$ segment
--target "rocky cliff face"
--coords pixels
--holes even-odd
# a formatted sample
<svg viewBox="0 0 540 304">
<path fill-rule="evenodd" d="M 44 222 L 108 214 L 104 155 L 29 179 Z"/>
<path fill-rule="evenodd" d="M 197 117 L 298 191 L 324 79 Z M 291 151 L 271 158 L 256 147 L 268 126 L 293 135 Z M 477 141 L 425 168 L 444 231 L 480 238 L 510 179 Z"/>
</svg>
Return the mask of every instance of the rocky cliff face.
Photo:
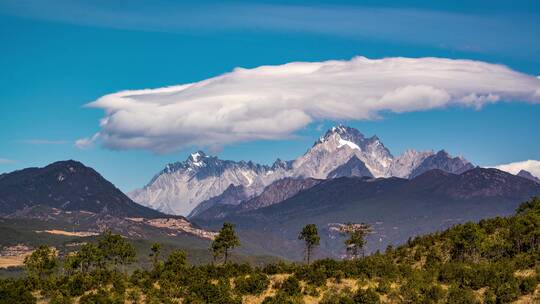
<svg viewBox="0 0 540 304">
<path fill-rule="evenodd" d="M 374 177 L 367 167 L 366 168 L 365 163 L 360 160 L 355 155 L 351 159 L 344 164 L 338 167 L 332 171 L 328 174 L 327 178 L 351 177 L 365 177 L 372 178 Z"/>
<path fill-rule="evenodd" d="M 295 195 L 300 192 L 310 188 L 321 182 L 321 180 L 310 178 L 305 179 L 301 178 L 285 178 L 277 181 L 266 187 L 261 194 L 240 204 L 241 209 L 256 209 L 268 206 L 285 200 Z"/>
<path fill-rule="evenodd" d="M 435 154 L 431 155 L 426 158 L 412 171 L 408 177 L 413 178 L 420 175 L 425 172 L 435 169 L 439 169 L 443 171 L 458 174 L 462 173 L 469 170 L 473 169 L 475 167 L 469 162 L 461 157 L 451 157 L 446 151 L 442 150 Z"/>
<path fill-rule="evenodd" d="M 196 208 L 192 210 L 188 217 L 194 217 L 212 207 L 218 205 L 237 205 L 246 200 L 249 199 L 249 195 L 244 186 L 241 185 L 237 186 L 231 184 L 223 193 L 217 196 L 211 198 L 200 203 Z"/>
</svg>

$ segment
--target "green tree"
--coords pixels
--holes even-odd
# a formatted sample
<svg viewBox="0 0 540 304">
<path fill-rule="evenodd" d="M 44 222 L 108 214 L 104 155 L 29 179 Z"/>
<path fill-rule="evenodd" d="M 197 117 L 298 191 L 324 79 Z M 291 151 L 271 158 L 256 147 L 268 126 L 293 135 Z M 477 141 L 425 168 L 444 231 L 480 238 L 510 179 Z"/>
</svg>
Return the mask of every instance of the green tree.
<svg viewBox="0 0 540 304">
<path fill-rule="evenodd" d="M 159 261 L 159 257 L 161 253 L 161 245 L 158 243 L 154 243 L 151 247 L 151 252 L 149 255 L 151 259 L 152 257 L 152 262 L 155 269 L 157 266 Z"/>
<path fill-rule="evenodd" d="M 318 246 L 320 242 L 320 235 L 319 237 L 317 226 L 314 224 L 309 224 L 305 226 L 304 226 L 298 237 L 299 240 L 303 240 L 305 242 L 305 246 L 306 250 L 305 249 L 307 263 L 309 264 L 313 250 L 314 250 L 315 246 Z"/>
<path fill-rule="evenodd" d="M 229 254 L 229 251 L 235 247 L 240 246 L 240 241 L 235 232 L 233 224 L 225 222 L 222 227 L 218 234 L 213 241 L 211 245 L 211 249 L 213 253 L 214 259 L 224 255 L 224 263 L 227 263 Z"/>
<path fill-rule="evenodd" d="M 187 264 L 187 259 L 186 254 L 184 251 L 180 250 L 176 250 L 172 252 L 171 252 L 164 264 L 166 270 L 171 271 L 175 273 L 180 273 L 180 271 L 184 269 Z"/>
<path fill-rule="evenodd" d="M 104 265 L 106 266 L 110 264 L 114 267 L 121 265 L 125 272 L 125 265 L 129 264 L 135 261 L 136 253 L 134 246 L 127 241 L 120 235 L 112 234 L 111 230 L 102 234 L 102 235 L 98 241 L 98 247 L 101 251 L 103 255 L 106 264 Z"/>
<path fill-rule="evenodd" d="M 369 225 L 362 223 L 358 224 L 352 223 L 348 223 L 340 228 L 341 233 L 348 236 L 345 242 L 347 254 L 353 259 L 357 258 L 361 255 L 364 256 L 365 252 L 364 248 L 366 243 L 365 238 L 367 234 L 371 229 Z"/>
<path fill-rule="evenodd" d="M 83 245 L 77 254 L 73 257 L 67 260 L 67 264 L 74 269 L 78 267 L 80 268 L 81 272 L 85 273 L 89 272 L 93 268 L 97 268 L 102 266 L 104 258 L 103 253 L 98 247 L 98 246 L 92 243 L 88 243 Z"/>
<path fill-rule="evenodd" d="M 26 269 L 30 275 L 37 276 L 40 280 L 44 280 L 48 276 L 52 274 L 58 265 L 58 260 L 56 256 L 56 250 L 46 245 L 41 245 L 29 256 L 25 258 L 24 263 Z"/>
</svg>

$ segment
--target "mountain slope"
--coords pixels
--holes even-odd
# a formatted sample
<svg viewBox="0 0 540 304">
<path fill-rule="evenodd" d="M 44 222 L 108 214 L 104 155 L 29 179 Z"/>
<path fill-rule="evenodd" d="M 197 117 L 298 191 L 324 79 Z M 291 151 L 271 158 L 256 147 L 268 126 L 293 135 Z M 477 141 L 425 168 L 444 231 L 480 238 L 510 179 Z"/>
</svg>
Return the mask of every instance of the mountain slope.
<svg viewBox="0 0 540 304">
<path fill-rule="evenodd" d="M 261 194 L 238 205 L 240 208 L 245 210 L 263 208 L 283 201 L 293 196 L 302 191 L 304 191 L 320 183 L 320 180 L 309 178 L 305 179 L 299 178 L 284 178 L 273 183 L 265 188 Z"/>
<path fill-rule="evenodd" d="M 31 206 L 43 205 L 63 210 L 81 210 L 96 213 L 104 213 L 115 216 L 126 217 L 143 217 L 147 218 L 164 217 L 162 213 L 135 203 L 111 183 L 103 178 L 99 173 L 77 161 L 70 160 L 56 162 L 43 168 L 29 168 L 4 174 L 0 178 L 0 214 L 8 214 Z"/>
<path fill-rule="evenodd" d="M 418 176 L 430 170 L 439 169 L 447 172 L 459 174 L 471 169 L 475 167 L 469 162 L 461 157 L 451 157 L 446 151 L 442 150 L 434 154 L 427 157 L 410 173 L 409 178 L 413 178 Z"/>
<path fill-rule="evenodd" d="M 231 184 L 223 193 L 219 195 L 202 202 L 194 209 L 190 213 L 187 217 L 192 217 L 202 213 L 211 208 L 218 205 L 239 205 L 242 201 L 246 200 L 250 197 L 246 192 L 245 187 L 241 185 L 237 186 Z"/>
<path fill-rule="evenodd" d="M 540 183 L 540 178 L 538 178 L 530 173 L 530 172 L 525 170 L 521 170 L 515 175 L 534 181 L 538 183 Z"/>
<path fill-rule="evenodd" d="M 281 246 L 274 244 L 266 249 L 270 252 L 284 252 L 291 249 L 286 245 L 294 240 L 303 225 L 314 223 L 319 226 L 322 237 L 320 255 L 340 256 L 342 246 L 336 243 L 337 235 L 331 227 L 337 223 L 356 222 L 365 222 L 374 226 L 374 232 L 370 237 L 370 250 L 383 249 L 390 244 L 399 244 L 404 242 L 410 237 L 444 229 L 454 224 L 484 218 L 511 214 L 519 202 L 523 201 L 534 195 L 540 195 L 540 185 L 524 178 L 493 169 L 476 168 L 458 175 L 445 172 L 441 170 L 431 170 L 411 180 L 396 178 L 383 178 L 368 180 L 360 178 L 340 178 L 327 180 L 280 203 L 247 212 L 230 212 L 224 217 L 211 219 L 194 217 L 191 220 L 205 227 L 217 227 L 224 221 L 234 222 L 240 231 L 249 231 L 253 234 L 263 233 L 282 240 Z M 264 247 L 264 242 L 255 238 L 250 242 L 259 242 Z M 293 254 L 289 257 L 299 258 Z"/>
<path fill-rule="evenodd" d="M 327 175 L 327 178 L 350 177 L 364 177 L 373 178 L 373 176 L 369 170 L 361 160 L 359 160 L 357 156 L 353 156 L 351 159 L 344 164 L 338 167 L 332 171 Z"/>
</svg>

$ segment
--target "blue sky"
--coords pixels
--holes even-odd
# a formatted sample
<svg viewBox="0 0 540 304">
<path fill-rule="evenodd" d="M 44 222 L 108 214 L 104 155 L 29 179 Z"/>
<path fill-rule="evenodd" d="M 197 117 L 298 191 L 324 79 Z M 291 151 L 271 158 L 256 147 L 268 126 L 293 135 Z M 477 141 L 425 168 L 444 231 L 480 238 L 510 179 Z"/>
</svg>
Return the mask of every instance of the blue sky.
<svg viewBox="0 0 540 304">
<path fill-rule="evenodd" d="M 104 95 L 124 90 L 155 88 L 198 81 L 229 72 L 236 67 L 253 68 L 263 65 L 276 65 L 296 61 L 348 60 L 359 55 L 371 58 L 398 57 L 438 57 L 475 60 L 503 64 L 524 74 L 540 75 L 540 8 L 536 1 L 451 1 L 444 3 L 437 1 L 390 2 L 382 4 L 378 1 L 300 2 L 231 2 L 226 6 L 217 2 L 200 2 L 196 5 L 174 1 L 22 1 L 0 0 L 0 118 L 2 129 L 0 133 L 0 173 L 32 166 L 43 166 L 56 160 L 75 159 L 93 167 L 124 191 L 143 185 L 168 162 L 185 159 L 196 146 L 160 155 L 147 150 L 114 150 L 99 146 L 82 151 L 74 146 L 75 140 L 98 132 L 103 110 L 83 106 Z M 271 163 L 275 158 L 292 159 L 303 153 L 325 129 L 336 123 L 344 123 L 358 128 L 366 135 L 377 134 L 395 156 L 407 148 L 426 149 L 444 149 L 463 156 L 478 165 L 493 165 L 529 159 L 540 159 L 540 104 L 500 102 L 479 109 L 458 107 L 407 113 L 387 113 L 379 120 L 317 120 L 296 132 L 294 138 L 266 141 L 259 140 L 222 146 L 217 153 L 221 158 Z"/>
</svg>

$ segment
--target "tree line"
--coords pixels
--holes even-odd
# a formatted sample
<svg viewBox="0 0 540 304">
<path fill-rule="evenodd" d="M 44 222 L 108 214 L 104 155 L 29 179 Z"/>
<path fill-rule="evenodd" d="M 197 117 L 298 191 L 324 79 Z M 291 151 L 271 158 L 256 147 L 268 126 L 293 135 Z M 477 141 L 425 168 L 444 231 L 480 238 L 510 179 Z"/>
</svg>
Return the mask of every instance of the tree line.
<svg viewBox="0 0 540 304">
<path fill-rule="evenodd" d="M 195 266 L 188 263 L 186 253 L 178 249 L 165 256 L 159 244 L 152 244 L 148 258 L 152 264 L 147 267 L 136 267 L 136 250 L 129 240 L 107 231 L 94 241 L 85 244 L 77 251 L 60 257 L 52 247 L 40 246 L 25 261 L 26 276 L 20 278 L 0 280 L 0 304 L 45 302 L 52 303 L 208 303 L 227 304 L 242 303 L 248 295 L 260 297 L 260 303 L 303 303 L 307 296 L 324 304 L 372 303 L 482 303 L 497 304 L 510 303 L 524 296 L 532 303 L 540 301 L 540 198 L 533 198 L 518 207 L 514 216 L 501 217 L 457 225 L 445 231 L 413 238 L 399 247 L 389 246 L 385 251 L 364 255 L 365 237 L 370 231 L 369 225 L 348 223 L 340 227 L 341 233 L 346 236 L 344 243 L 348 257 L 342 260 L 327 259 L 313 260 L 313 252 L 319 244 L 320 236 L 316 225 L 306 225 L 297 236 L 305 245 L 305 263 L 277 262 L 258 267 L 230 262 L 230 252 L 241 243 L 231 223 L 225 223 L 210 246 L 216 263 Z M 350 288 L 351 281 L 356 288 Z"/>
</svg>

